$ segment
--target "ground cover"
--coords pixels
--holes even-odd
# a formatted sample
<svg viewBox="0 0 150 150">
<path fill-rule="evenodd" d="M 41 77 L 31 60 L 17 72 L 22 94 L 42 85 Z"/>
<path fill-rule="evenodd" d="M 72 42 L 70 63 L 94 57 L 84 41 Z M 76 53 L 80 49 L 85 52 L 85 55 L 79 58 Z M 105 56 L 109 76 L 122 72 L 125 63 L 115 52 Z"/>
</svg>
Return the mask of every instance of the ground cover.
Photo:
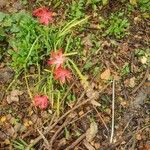
<svg viewBox="0 0 150 150">
<path fill-rule="evenodd" d="M 35 0 L 29 1 L 25 0 L 19 1 L 14 0 L 4 1 L 0 1 L 0 86 L 0 149 L 27 150 L 33 149 L 38 150 L 50 149 L 59 150 L 79 149 L 88 150 L 146 150 L 150 149 L 149 136 L 149 124 L 150 76 L 149 72 L 150 58 L 150 47 L 149 49 L 150 29 L 149 15 L 150 3 L 148 0 L 113 1 L 109 0 L 94 0 L 62 1 L 58 0 L 48 1 Z"/>
</svg>

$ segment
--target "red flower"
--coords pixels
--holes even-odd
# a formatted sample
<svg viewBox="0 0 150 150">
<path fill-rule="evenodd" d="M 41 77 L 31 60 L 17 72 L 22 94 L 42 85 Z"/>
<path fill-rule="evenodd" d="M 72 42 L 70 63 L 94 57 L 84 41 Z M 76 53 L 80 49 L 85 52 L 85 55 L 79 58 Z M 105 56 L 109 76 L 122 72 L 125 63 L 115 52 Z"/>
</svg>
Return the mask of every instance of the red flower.
<svg viewBox="0 0 150 150">
<path fill-rule="evenodd" d="M 65 69 L 60 66 L 59 68 L 55 69 L 54 74 L 55 74 L 54 78 L 57 80 L 59 80 L 63 83 L 65 83 L 66 79 L 69 80 L 67 79 L 71 79 L 71 72 L 69 70 Z"/>
<path fill-rule="evenodd" d="M 56 65 L 56 69 L 61 66 L 64 62 L 65 61 L 65 57 L 62 52 L 62 49 L 60 49 L 56 52 L 53 52 L 52 50 L 51 54 L 51 58 L 52 56 L 51 60 L 48 61 L 48 64 L 55 64 Z"/>
<path fill-rule="evenodd" d="M 48 106 L 48 97 L 47 96 L 43 96 L 35 95 L 37 96 L 33 96 L 35 97 L 33 98 L 35 106 L 41 108 L 42 109 L 46 109 Z"/>
<path fill-rule="evenodd" d="M 48 22 L 52 22 L 53 18 L 53 12 L 49 11 L 47 8 L 43 7 L 41 8 L 39 8 L 33 11 L 33 16 L 35 16 L 39 18 L 40 23 L 47 25 L 50 23 Z"/>
</svg>

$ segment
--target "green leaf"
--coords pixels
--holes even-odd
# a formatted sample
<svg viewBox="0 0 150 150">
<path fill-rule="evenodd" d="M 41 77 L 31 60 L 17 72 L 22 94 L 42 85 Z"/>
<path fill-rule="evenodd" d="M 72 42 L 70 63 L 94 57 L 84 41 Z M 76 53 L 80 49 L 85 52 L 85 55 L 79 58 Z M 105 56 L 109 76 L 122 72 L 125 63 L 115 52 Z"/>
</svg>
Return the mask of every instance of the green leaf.
<svg viewBox="0 0 150 150">
<path fill-rule="evenodd" d="M 0 22 L 3 21 L 3 20 L 6 16 L 6 14 L 2 12 L 0 12 Z"/>
<path fill-rule="evenodd" d="M 104 6 L 108 4 L 109 0 L 102 0 L 102 2 Z"/>
</svg>

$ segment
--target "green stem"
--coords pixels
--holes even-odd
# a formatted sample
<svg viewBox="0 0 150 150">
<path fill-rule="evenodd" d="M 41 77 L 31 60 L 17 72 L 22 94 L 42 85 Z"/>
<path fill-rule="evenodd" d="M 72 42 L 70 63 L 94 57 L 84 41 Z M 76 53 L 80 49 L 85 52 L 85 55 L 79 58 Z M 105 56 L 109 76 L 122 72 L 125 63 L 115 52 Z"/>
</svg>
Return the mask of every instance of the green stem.
<svg viewBox="0 0 150 150">
<path fill-rule="evenodd" d="M 38 36 L 32 45 L 27 56 L 25 60 L 25 64 L 26 63 L 28 59 L 31 54 L 31 52 L 32 52 L 34 47 L 38 40 L 42 35 Z"/>
<path fill-rule="evenodd" d="M 68 58 L 68 60 L 72 65 L 74 69 L 75 69 L 81 80 L 85 80 L 86 79 L 82 74 L 78 68 L 72 60 Z"/>
<path fill-rule="evenodd" d="M 76 52 L 72 52 L 70 53 L 62 54 L 65 56 L 69 56 L 76 55 L 78 53 Z"/>
</svg>

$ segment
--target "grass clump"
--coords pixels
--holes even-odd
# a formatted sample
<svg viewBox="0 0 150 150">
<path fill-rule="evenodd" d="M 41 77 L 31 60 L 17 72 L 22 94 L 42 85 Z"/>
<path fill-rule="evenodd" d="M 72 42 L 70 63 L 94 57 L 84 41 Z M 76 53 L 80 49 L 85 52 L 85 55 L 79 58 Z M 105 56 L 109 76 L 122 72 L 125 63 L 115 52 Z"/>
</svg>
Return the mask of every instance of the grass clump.
<svg viewBox="0 0 150 150">
<path fill-rule="evenodd" d="M 114 13 L 110 15 L 110 17 L 106 20 L 102 20 L 102 26 L 104 29 L 105 30 L 103 36 L 108 36 L 106 35 L 113 36 L 118 39 L 120 39 L 124 37 L 124 36 L 128 34 L 127 30 L 128 30 L 130 24 L 127 18 L 125 16 L 124 18 L 124 13 L 122 12 L 118 12 L 120 13 Z"/>
</svg>

